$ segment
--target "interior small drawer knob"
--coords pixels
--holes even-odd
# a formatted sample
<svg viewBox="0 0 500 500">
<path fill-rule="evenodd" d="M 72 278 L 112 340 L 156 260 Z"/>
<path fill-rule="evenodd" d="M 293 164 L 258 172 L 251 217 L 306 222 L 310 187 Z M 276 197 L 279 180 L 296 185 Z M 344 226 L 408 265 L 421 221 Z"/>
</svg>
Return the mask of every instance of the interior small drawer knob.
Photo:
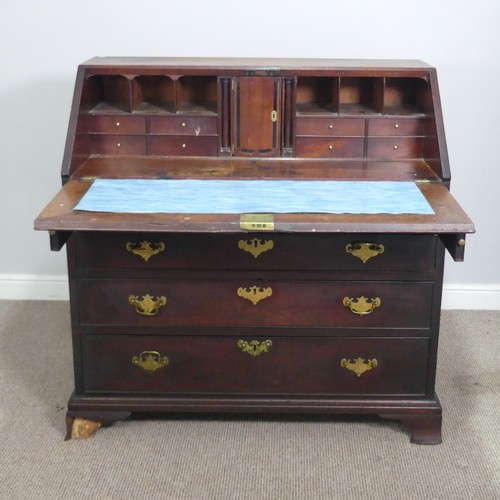
<svg viewBox="0 0 500 500">
<path fill-rule="evenodd" d="M 250 301 L 254 305 L 255 305 L 262 300 L 272 295 L 272 287 L 265 287 L 263 288 L 255 286 L 250 287 L 246 288 L 241 287 L 237 289 L 237 294 L 238 296 Z"/>
<path fill-rule="evenodd" d="M 130 295 L 128 299 L 129 303 L 134 306 L 137 313 L 141 315 L 148 316 L 155 316 L 158 312 L 160 308 L 166 306 L 167 300 L 165 296 L 160 296 L 154 297 L 149 294 L 142 296 Z"/>
<path fill-rule="evenodd" d="M 159 369 L 167 366 L 169 362 L 168 356 L 163 356 L 157 351 L 142 351 L 139 355 L 133 356 L 132 361 L 134 365 L 139 367 L 151 374 Z"/>
<path fill-rule="evenodd" d="M 370 258 L 383 254 L 385 249 L 384 245 L 375 243 L 367 242 L 361 242 L 359 243 L 350 243 L 346 245 L 345 249 L 346 253 L 352 254 L 354 256 L 360 259 L 365 264 Z"/>
<path fill-rule="evenodd" d="M 264 353 L 268 353 L 272 345 L 272 340 L 266 340 L 261 342 L 254 340 L 249 342 L 242 340 L 237 341 L 237 345 L 241 350 L 243 352 L 251 356 L 256 357 Z"/>
<path fill-rule="evenodd" d="M 376 358 L 366 360 L 360 357 L 356 359 L 351 359 L 343 358 L 340 362 L 341 367 L 353 372 L 359 377 L 364 373 L 378 366 L 378 362 Z"/>
<path fill-rule="evenodd" d="M 250 240 L 238 240 L 238 247 L 242 250 L 251 254 L 255 259 L 262 253 L 270 250 L 274 248 L 274 244 L 273 240 L 266 240 L 264 241 L 258 238 L 254 238 Z"/>
<path fill-rule="evenodd" d="M 380 307 L 382 302 L 380 298 L 377 297 L 373 298 L 367 298 L 363 296 L 355 298 L 344 297 L 343 301 L 343 305 L 349 308 L 352 313 L 362 316 L 372 313 L 376 308 Z"/>
<path fill-rule="evenodd" d="M 126 242 L 126 250 L 134 254 L 139 256 L 147 262 L 153 255 L 156 255 L 165 250 L 165 244 L 162 242 L 155 242 L 144 241 L 140 242 Z"/>
</svg>

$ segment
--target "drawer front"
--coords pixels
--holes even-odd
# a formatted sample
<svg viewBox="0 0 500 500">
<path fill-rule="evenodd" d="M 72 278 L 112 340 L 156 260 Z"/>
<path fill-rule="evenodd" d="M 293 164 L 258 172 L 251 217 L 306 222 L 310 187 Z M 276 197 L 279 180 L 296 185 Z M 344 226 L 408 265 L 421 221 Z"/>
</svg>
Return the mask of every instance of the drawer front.
<svg viewBox="0 0 500 500">
<path fill-rule="evenodd" d="M 299 136 L 331 137 L 338 136 L 364 136 L 365 130 L 365 119 L 347 118 L 321 118 L 299 117 L 296 121 L 296 134 Z"/>
<path fill-rule="evenodd" d="M 375 119 L 368 119 L 368 136 L 417 136 L 425 134 L 425 123 L 424 119 L 387 118 L 379 118 Z"/>
<path fill-rule="evenodd" d="M 83 269 L 213 269 L 278 270 L 342 270 L 364 272 L 376 271 L 393 272 L 419 272 L 434 271 L 437 237 L 433 235 L 341 234 L 263 234 L 255 233 L 226 234 L 214 235 L 155 233 L 76 233 L 76 242 L 78 266 Z"/>
<path fill-rule="evenodd" d="M 149 117 L 150 130 L 150 134 L 180 135 L 192 135 L 196 136 L 211 135 L 217 135 L 217 117 L 203 117 L 199 116 L 177 117 L 157 117 Z"/>
<path fill-rule="evenodd" d="M 370 158 L 385 159 L 408 158 L 419 158 L 423 157 L 423 137 L 367 137 L 367 157 Z"/>
<path fill-rule="evenodd" d="M 79 317 L 82 325 L 120 325 L 153 327 L 176 326 L 255 326 L 369 328 L 430 328 L 430 315 L 434 285 L 430 283 L 380 282 L 351 282 L 258 280 L 242 276 L 238 279 L 178 279 L 174 280 L 110 279 L 80 279 L 78 283 L 78 295 Z"/>
<path fill-rule="evenodd" d="M 87 120 L 89 133 L 106 134 L 146 134 L 146 121 L 145 117 L 132 116 L 113 116 L 89 115 Z"/>
<path fill-rule="evenodd" d="M 364 137 L 354 137 L 342 138 L 334 137 L 330 138 L 326 137 L 296 137 L 295 151 L 296 157 L 322 157 L 345 158 L 359 158 L 363 157 L 364 151 Z"/>
<path fill-rule="evenodd" d="M 155 155 L 166 156 L 170 155 L 177 156 L 218 156 L 218 138 L 209 136 L 166 136 L 157 135 L 149 137 L 149 143 L 150 155 Z"/>
<path fill-rule="evenodd" d="M 426 383 L 426 361 L 428 357 L 428 338 L 387 339 L 307 338 L 267 337 L 257 338 L 237 337 L 179 337 L 100 335 L 83 335 L 82 343 L 84 391 L 88 392 L 175 393 L 309 394 L 352 395 L 424 395 Z"/>
<path fill-rule="evenodd" d="M 143 156 L 147 155 L 147 141 L 146 136 L 120 135 L 92 135 L 92 154 L 117 155 L 139 155 Z"/>
</svg>

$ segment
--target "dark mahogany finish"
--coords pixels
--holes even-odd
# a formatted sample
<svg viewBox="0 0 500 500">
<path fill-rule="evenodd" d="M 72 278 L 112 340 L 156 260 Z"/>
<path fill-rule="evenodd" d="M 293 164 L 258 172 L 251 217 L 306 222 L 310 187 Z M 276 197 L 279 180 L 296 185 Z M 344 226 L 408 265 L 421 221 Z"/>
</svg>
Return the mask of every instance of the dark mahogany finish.
<svg viewBox="0 0 500 500">
<path fill-rule="evenodd" d="M 379 61 L 96 58 L 79 67 L 62 171 L 64 186 L 35 222 L 36 229 L 51 231 L 51 249 L 59 250 L 67 241 L 76 386 L 67 408 L 68 437 L 79 419 L 92 422 L 91 429 L 127 417 L 133 412 L 268 412 L 279 413 L 374 414 L 401 421 L 409 430 L 413 443 L 434 444 L 441 442 L 441 407 L 434 390 L 445 247 L 456 260 L 462 260 L 466 233 L 474 232 L 473 224 L 448 192 L 450 176 L 435 69 L 419 61 Z M 110 178 L 283 179 L 416 181 L 435 215 L 275 214 L 273 231 L 253 232 L 240 228 L 240 214 L 117 214 L 80 212 L 72 210 L 96 177 Z M 144 247 L 155 251 L 146 258 L 135 250 Z M 365 246 L 374 252 L 362 257 L 355 250 Z"/>
</svg>

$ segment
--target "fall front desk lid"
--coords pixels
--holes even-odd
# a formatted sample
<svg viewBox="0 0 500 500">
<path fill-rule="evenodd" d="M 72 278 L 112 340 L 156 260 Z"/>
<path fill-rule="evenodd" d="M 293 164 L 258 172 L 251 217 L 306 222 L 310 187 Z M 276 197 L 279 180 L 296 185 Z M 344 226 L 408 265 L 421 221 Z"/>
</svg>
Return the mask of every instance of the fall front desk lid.
<svg viewBox="0 0 500 500">
<path fill-rule="evenodd" d="M 367 214 L 410 214 L 429 215 L 435 213 L 415 182 L 398 181 L 253 180 L 162 180 L 140 179 L 96 179 L 73 210 L 78 211 L 124 213 L 222 214 L 267 213 L 281 214 L 294 213 Z"/>
</svg>

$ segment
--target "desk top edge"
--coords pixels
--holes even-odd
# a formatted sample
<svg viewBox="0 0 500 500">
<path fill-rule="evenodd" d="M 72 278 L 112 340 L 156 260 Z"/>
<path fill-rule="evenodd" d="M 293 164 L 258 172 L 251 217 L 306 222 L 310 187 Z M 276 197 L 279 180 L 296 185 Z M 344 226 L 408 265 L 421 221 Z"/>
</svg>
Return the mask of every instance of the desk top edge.
<svg viewBox="0 0 500 500">
<path fill-rule="evenodd" d="M 349 70 L 358 69 L 395 70 L 404 69 L 431 70 L 432 66 L 420 60 L 401 59 L 339 59 L 317 58 L 312 59 L 306 58 L 261 58 L 217 57 L 110 57 L 93 57 L 79 66 L 87 68 L 116 66 L 121 67 L 183 67 L 203 69 L 209 68 L 264 69 L 286 70 L 309 69 L 345 69 Z"/>
</svg>

